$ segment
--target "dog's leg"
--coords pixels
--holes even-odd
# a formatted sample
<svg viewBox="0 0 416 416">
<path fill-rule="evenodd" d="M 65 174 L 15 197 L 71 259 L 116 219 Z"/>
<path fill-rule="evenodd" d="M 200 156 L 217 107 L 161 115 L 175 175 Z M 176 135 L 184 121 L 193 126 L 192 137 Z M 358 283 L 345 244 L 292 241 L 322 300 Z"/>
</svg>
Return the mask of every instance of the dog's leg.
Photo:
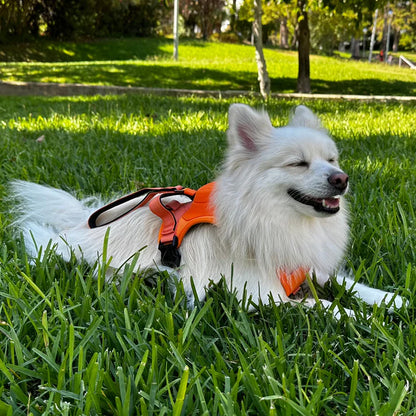
<svg viewBox="0 0 416 416">
<path fill-rule="evenodd" d="M 352 290 L 357 297 L 365 302 L 370 305 L 376 304 L 380 305 L 384 302 L 388 307 L 390 312 L 397 308 L 401 308 L 403 304 L 408 302 L 400 296 L 396 294 L 373 288 L 371 288 L 363 284 L 356 282 L 352 279 L 346 276 L 338 275 L 336 278 L 337 283 L 341 285 L 345 285 L 347 290 Z"/>
<path fill-rule="evenodd" d="M 349 317 L 356 318 L 356 313 L 352 310 L 347 308 L 343 308 L 341 313 L 340 308 L 336 305 L 333 306 L 332 314 L 335 319 L 338 320 L 340 319 L 343 313 L 344 313 Z M 302 301 L 302 305 L 312 308 L 318 303 L 312 298 L 306 298 L 306 299 Z M 319 301 L 324 309 L 328 310 L 332 307 L 333 303 L 333 302 L 323 299 L 319 299 Z"/>
</svg>

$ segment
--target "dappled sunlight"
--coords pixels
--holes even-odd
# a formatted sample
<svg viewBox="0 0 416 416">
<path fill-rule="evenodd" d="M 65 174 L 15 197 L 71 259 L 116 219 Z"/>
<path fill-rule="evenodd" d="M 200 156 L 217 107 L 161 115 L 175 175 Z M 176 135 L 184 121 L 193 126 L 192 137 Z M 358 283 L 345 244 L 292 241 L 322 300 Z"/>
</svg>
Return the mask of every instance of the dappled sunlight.
<svg viewBox="0 0 416 416">
<path fill-rule="evenodd" d="M 213 65 L 210 69 L 203 66 L 190 67 L 183 65 L 178 67 L 171 63 L 162 64 L 151 62 L 142 63 L 125 61 L 116 63 L 112 62 L 77 63 L 61 64 L 57 63 L 49 64 L 14 64 L 2 69 L 4 79 L 16 81 L 33 81 L 62 83 L 66 82 L 96 85 L 111 85 L 168 88 L 201 89 L 210 89 L 249 90 L 256 85 L 256 72 L 244 70 L 238 71 L 227 71 L 222 64 L 216 69 Z"/>
<path fill-rule="evenodd" d="M 326 105 L 324 101 L 319 106 L 319 112 L 323 121 L 324 126 L 335 136 L 337 140 L 361 140 L 370 136 L 374 136 L 379 135 L 383 136 L 408 135 L 413 134 L 416 130 L 416 118 L 414 117 L 415 105 L 409 104 L 377 102 L 368 103 L 352 102 L 345 101 L 337 103 L 335 111 L 332 101 L 328 101 Z"/>
<path fill-rule="evenodd" d="M 226 128 L 226 107 L 222 113 L 222 120 L 220 124 L 217 119 L 213 120 L 210 113 L 200 111 L 194 112 L 188 106 L 176 112 L 168 108 L 159 108 L 157 112 L 150 112 L 145 108 L 130 108 L 118 107 L 118 103 L 126 102 L 126 97 L 115 96 L 99 97 L 95 96 L 82 99 L 55 99 L 57 104 L 50 108 L 49 114 L 39 115 L 36 111 L 22 114 L 0 123 L 0 127 L 18 131 L 34 132 L 47 130 L 52 131 L 65 131 L 69 133 L 86 133 L 92 130 L 115 133 L 124 133 L 132 135 L 152 134 L 154 135 L 179 132 L 197 133 L 201 131 L 201 126 L 209 125 L 215 130 L 224 132 Z M 106 104 L 114 106 L 107 111 L 98 110 L 99 106 Z M 65 102 L 60 112 L 59 105 Z"/>
</svg>

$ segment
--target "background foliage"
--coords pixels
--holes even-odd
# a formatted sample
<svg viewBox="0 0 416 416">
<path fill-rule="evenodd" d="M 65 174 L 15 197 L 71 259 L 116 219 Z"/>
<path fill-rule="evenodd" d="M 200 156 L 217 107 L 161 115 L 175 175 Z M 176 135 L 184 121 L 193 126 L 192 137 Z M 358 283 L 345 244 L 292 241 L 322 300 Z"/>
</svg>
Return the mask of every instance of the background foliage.
<svg viewBox="0 0 416 416">
<path fill-rule="evenodd" d="M 21 2 L 13 0 L 1 0 L 0 5 L 0 40 L 7 41 L 19 39 L 27 40 L 42 36 L 55 39 L 96 38 L 107 36 L 141 36 L 153 34 L 165 7 L 163 2 L 155 0 L 25 0 Z"/>
<path fill-rule="evenodd" d="M 55 39 L 74 39 L 97 38 L 107 36 L 129 36 L 167 35 L 172 33 L 173 0 L 0 0 L 0 41 L 7 42 L 19 40 L 29 40 L 40 36 Z M 306 0 L 302 2 L 309 12 L 312 49 L 316 52 L 331 54 L 334 49 L 358 42 L 363 50 L 362 40 L 366 37 L 368 50 L 374 10 L 379 8 L 377 47 L 385 50 L 389 32 L 390 50 L 397 51 L 399 47 L 411 50 L 416 50 L 416 3 L 412 0 L 406 2 L 400 1 L 373 0 L 361 1 L 352 0 L 341 2 Z M 206 40 L 213 36 L 227 41 L 250 41 L 252 35 L 253 7 L 253 0 L 245 0 L 241 3 L 234 0 L 180 0 L 181 33 L 189 37 L 201 37 Z M 298 40 L 296 29 L 299 23 L 297 19 L 298 3 L 294 0 L 281 1 L 273 0 L 263 0 L 263 33 L 265 42 L 287 48 L 295 48 Z"/>
</svg>

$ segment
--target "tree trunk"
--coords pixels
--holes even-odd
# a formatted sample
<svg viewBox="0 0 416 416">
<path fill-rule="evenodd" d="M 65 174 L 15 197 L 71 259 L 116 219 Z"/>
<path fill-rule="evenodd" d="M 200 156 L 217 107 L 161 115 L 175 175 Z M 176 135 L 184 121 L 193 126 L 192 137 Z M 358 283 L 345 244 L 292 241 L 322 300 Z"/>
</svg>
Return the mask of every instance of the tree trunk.
<svg viewBox="0 0 416 416">
<path fill-rule="evenodd" d="M 289 33 L 287 23 L 287 18 L 285 17 L 280 20 L 280 47 L 286 49 L 288 49 L 289 46 L 288 41 L 289 37 Z"/>
<path fill-rule="evenodd" d="M 359 40 L 353 37 L 352 36 L 351 43 L 351 58 L 354 59 L 360 59 L 360 49 Z"/>
<path fill-rule="evenodd" d="M 400 30 L 394 29 L 394 39 L 392 49 L 393 52 L 398 52 L 398 50 L 400 39 L 400 34 L 401 36 Z"/>
<path fill-rule="evenodd" d="M 307 93 L 311 93 L 310 80 L 310 62 L 309 58 L 310 48 L 310 34 L 308 22 L 307 0 L 297 0 L 298 11 L 297 14 L 298 23 L 297 28 L 298 50 L 298 67 L 297 90 L 298 92 Z"/>
<path fill-rule="evenodd" d="M 370 46 L 369 57 L 369 61 L 371 64 L 375 41 L 376 37 L 376 33 L 377 29 L 376 30 L 377 25 L 378 9 L 376 9 L 375 12 L 374 16 L 372 32 L 371 37 Z"/>
<path fill-rule="evenodd" d="M 388 32 L 388 14 L 389 6 L 385 6 L 384 11 L 383 19 L 384 19 L 383 23 L 383 27 L 382 42 L 381 50 L 386 51 L 387 42 Z"/>
<path fill-rule="evenodd" d="M 230 19 L 230 28 L 232 33 L 236 33 L 236 25 L 238 16 L 237 11 L 237 0 L 232 0 L 232 9 Z"/>
<path fill-rule="evenodd" d="M 258 72 L 258 81 L 259 79 L 260 92 L 264 99 L 267 99 L 270 94 L 270 81 L 268 73 L 265 59 L 263 51 L 262 28 L 262 0 L 254 0 L 255 18 L 253 24 L 253 28 L 254 42 L 256 50 L 255 55 L 257 64 Z"/>
</svg>

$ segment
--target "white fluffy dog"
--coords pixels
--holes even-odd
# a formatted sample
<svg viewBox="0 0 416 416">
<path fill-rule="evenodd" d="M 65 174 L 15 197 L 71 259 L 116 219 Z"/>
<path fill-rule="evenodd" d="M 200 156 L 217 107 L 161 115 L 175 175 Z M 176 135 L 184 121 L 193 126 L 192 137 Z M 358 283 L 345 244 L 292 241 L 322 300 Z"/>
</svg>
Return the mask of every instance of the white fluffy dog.
<svg viewBox="0 0 416 416">
<path fill-rule="evenodd" d="M 187 293 L 192 294 L 191 276 L 199 299 L 204 299 L 207 286 L 224 276 L 228 285 L 242 297 L 244 290 L 255 301 L 269 302 L 271 293 L 274 302 L 289 301 L 291 292 L 284 287 L 281 277 L 283 273 L 290 282 L 292 272 L 301 270 L 316 274 L 318 284 L 323 285 L 336 271 L 343 257 L 347 245 L 349 232 L 347 209 L 343 196 L 348 190 L 348 176 L 339 168 L 337 148 L 314 114 L 303 105 L 296 108 L 288 126 L 274 129 L 267 114 L 241 104 L 233 104 L 229 112 L 228 149 L 222 173 L 217 178 L 211 200 L 215 213 L 215 225 L 204 224 L 193 227 L 184 238 L 180 248 L 181 258 L 180 266 L 174 270 L 181 280 Z M 94 265 L 102 253 L 106 230 L 110 227 L 107 252 L 113 268 L 118 269 L 136 252 L 141 250 L 139 258 L 140 268 L 164 268 L 158 246 L 158 237 L 161 221 L 147 206 L 136 209 L 106 226 L 90 228 L 87 221 L 94 209 L 63 191 L 27 182 L 16 181 L 12 183 L 12 192 L 20 201 L 21 216 L 16 220 L 23 233 L 28 251 L 34 255 L 51 240 L 62 257 L 68 258 L 72 252 Z M 353 287 L 356 295 L 369 304 L 385 302 L 389 305 L 401 306 L 403 300 L 398 296 L 359 284 L 344 276 L 337 276 L 337 281 L 349 288 Z M 312 306 L 316 300 L 306 299 L 305 304 Z M 322 301 L 325 306 L 330 306 L 330 302 Z M 180 201 L 185 197 L 171 197 Z"/>
</svg>

